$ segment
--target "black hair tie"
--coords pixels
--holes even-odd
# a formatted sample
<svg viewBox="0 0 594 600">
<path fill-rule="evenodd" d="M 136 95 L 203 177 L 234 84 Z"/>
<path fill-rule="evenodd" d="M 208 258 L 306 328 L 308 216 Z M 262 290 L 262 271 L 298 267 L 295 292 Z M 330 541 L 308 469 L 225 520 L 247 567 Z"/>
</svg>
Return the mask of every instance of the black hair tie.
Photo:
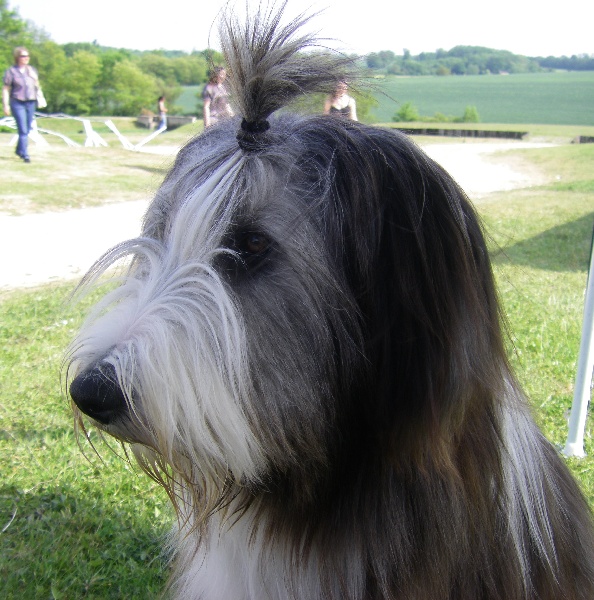
<svg viewBox="0 0 594 600">
<path fill-rule="evenodd" d="M 270 123 L 266 120 L 249 122 L 244 118 L 241 123 L 241 129 L 249 133 L 256 134 L 260 134 L 266 132 L 270 127 Z"/>
<path fill-rule="evenodd" d="M 265 120 L 248 122 L 245 118 L 241 121 L 241 126 L 237 133 L 236 138 L 240 147 L 247 152 L 255 152 L 263 150 L 267 145 L 267 137 L 263 135 L 270 127 L 269 121 Z"/>
</svg>

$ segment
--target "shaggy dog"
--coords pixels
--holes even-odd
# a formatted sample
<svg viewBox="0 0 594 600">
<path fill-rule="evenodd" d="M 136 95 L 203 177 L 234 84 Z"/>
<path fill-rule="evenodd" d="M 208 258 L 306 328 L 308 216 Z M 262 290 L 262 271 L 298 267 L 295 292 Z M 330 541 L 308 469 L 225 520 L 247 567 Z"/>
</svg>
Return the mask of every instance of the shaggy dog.
<svg viewBox="0 0 594 600">
<path fill-rule="evenodd" d="M 302 51 L 313 39 L 297 35 L 305 17 L 281 26 L 282 7 L 242 21 L 230 15 L 222 19 L 221 36 L 238 117 L 212 128 L 189 142 L 181 151 L 145 216 L 142 235 L 111 250 L 87 278 L 92 280 L 121 257 L 133 257 L 120 285 L 104 298 L 73 344 L 69 358 L 70 392 L 80 427 L 84 414 L 103 431 L 130 445 L 142 467 L 166 488 L 179 517 L 171 542 L 174 558 L 172 592 L 177 599 L 224 600 L 573 600 L 594 598 L 594 534 L 589 509 L 564 464 L 534 424 L 507 361 L 490 261 L 479 222 L 466 196 L 448 174 L 401 134 L 331 116 L 298 117 L 283 107 L 306 91 L 329 91 L 349 74 L 345 58 Z"/>
</svg>

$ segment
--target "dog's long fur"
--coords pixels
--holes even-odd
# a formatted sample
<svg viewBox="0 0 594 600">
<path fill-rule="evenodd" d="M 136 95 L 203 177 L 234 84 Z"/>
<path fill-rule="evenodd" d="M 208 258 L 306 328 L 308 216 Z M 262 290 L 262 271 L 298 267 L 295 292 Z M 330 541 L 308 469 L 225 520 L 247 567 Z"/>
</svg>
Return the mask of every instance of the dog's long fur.
<svg viewBox="0 0 594 600">
<path fill-rule="evenodd" d="M 105 297 L 73 344 L 69 361 L 70 388 L 78 423 L 86 412 L 104 431 L 130 443 L 143 468 L 165 486 L 179 514 L 179 528 L 173 537 L 175 598 L 187 600 L 380 600 L 591 600 L 594 596 L 594 536 L 590 512 L 568 470 L 535 426 L 506 359 L 491 266 L 479 222 L 467 198 L 450 176 L 403 135 L 330 116 L 298 117 L 280 109 L 303 92 L 329 90 L 349 66 L 343 58 L 302 52 L 313 40 L 296 36 L 306 17 L 283 28 L 278 12 L 261 12 L 243 24 L 230 16 L 223 20 L 222 39 L 239 117 L 212 128 L 184 147 L 145 216 L 142 236 L 111 251 L 97 265 L 93 277 L 124 255 L 135 257 L 121 285 Z"/>
</svg>

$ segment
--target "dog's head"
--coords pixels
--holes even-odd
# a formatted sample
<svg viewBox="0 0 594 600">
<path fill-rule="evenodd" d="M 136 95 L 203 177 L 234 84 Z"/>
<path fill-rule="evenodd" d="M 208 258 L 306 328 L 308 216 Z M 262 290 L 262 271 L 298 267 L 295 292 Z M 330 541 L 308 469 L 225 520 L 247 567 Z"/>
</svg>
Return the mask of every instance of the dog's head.
<svg viewBox="0 0 594 600">
<path fill-rule="evenodd" d="M 79 420 L 85 412 L 102 430 L 134 445 L 144 468 L 161 477 L 165 486 L 180 480 L 198 494 L 220 499 L 224 490 L 255 490 L 287 485 L 305 501 L 316 495 L 316 486 L 339 477 L 356 463 L 381 454 L 396 466 L 449 462 L 464 423 L 477 417 L 499 392 L 505 363 L 490 265 L 479 223 L 466 197 L 453 180 L 404 135 L 330 116 L 299 117 L 278 109 L 302 90 L 330 89 L 344 74 L 345 60 L 301 53 L 305 40 L 290 41 L 298 25 L 282 29 L 277 22 L 265 23 L 248 21 L 249 36 L 228 23 L 223 29 L 230 79 L 240 115 L 205 132 L 183 148 L 146 214 L 142 235 L 111 251 L 98 265 L 97 273 L 126 254 L 134 259 L 121 284 L 102 301 L 72 346 L 70 391 Z"/>
</svg>

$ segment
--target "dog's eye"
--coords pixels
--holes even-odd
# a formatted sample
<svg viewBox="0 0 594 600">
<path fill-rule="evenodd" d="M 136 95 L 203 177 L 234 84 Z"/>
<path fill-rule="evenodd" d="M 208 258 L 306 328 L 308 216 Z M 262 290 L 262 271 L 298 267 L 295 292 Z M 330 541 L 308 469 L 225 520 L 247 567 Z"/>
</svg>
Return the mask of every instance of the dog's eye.
<svg viewBox="0 0 594 600">
<path fill-rule="evenodd" d="M 255 257 L 264 255 L 270 246 L 270 241 L 268 237 L 260 233 L 254 232 L 249 232 L 237 237 L 234 241 L 235 250 L 244 255 Z"/>
<path fill-rule="evenodd" d="M 261 255 L 267 250 L 270 244 L 269 239 L 264 235 L 257 233 L 248 233 L 245 237 L 240 245 L 240 250 L 253 255 Z"/>
<path fill-rule="evenodd" d="M 267 236 L 259 232 L 245 229 L 233 233 L 223 241 L 223 246 L 232 251 L 229 253 L 225 252 L 221 253 L 217 260 L 217 267 L 231 276 L 238 275 L 247 271 L 253 272 L 264 264 L 273 246 L 271 239 Z"/>
</svg>

